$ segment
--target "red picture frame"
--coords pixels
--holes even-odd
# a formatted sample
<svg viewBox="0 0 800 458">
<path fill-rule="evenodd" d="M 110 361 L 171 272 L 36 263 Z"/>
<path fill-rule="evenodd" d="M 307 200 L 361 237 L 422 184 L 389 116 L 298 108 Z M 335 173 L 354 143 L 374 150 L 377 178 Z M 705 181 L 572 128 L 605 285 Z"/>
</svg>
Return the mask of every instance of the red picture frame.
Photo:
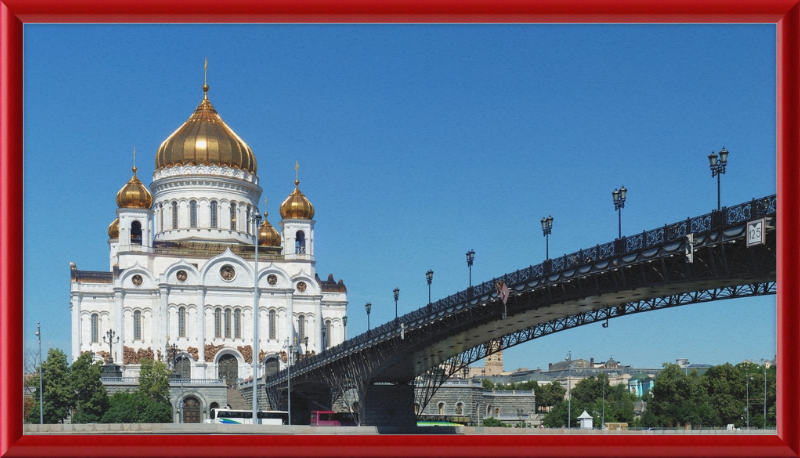
<svg viewBox="0 0 800 458">
<path fill-rule="evenodd" d="M 800 171 L 800 0 L 569 0 L 381 0 L 228 0 L 223 2 L 216 0 L 0 0 L 0 457 L 33 456 L 303 456 L 559 456 L 799 456 L 800 445 L 798 371 L 800 340 L 800 284 L 797 280 L 800 249 L 798 200 Z M 382 23 L 475 22 L 510 23 L 634 23 L 776 23 L 777 43 L 777 187 L 780 204 L 778 208 L 778 272 L 777 313 L 778 435 L 583 435 L 566 437 L 562 435 L 425 436 L 308 436 L 226 436 L 224 440 L 214 436 L 122 435 L 22 435 L 22 343 L 23 305 L 21 269 L 23 262 L 23 155 L 23 23 L 71 23 L 242 22 L 259 23 L 378 22 Z"/>
</svg>

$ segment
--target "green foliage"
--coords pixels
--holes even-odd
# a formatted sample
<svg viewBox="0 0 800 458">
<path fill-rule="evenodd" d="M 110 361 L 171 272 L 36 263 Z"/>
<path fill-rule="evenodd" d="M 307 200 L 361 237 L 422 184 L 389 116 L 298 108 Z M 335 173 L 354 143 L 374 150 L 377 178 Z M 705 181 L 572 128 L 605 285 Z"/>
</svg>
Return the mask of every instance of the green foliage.
<svg viewBox="0 0 800 458">
<path fill-rule="evenodd" d="M 499 420 L 493 417 L 488 417 L 490 418 L 485 418 L 482 425 L 486 427 L 503 427 L 506 425 Z"/>
<path fill-rule="evenodd" d="M 129 392 L 124 392 L 120 391 L 113 394 L 109 401 L 109 408 L 102 417 L 102 423 L 138 423 L 142 412 L 147 408 L 148 401 L 139 391 Z"/>
<path fill-rule="evenodd" d="M 537 408 L 549 407 L 555 405 L 563 400 L 566 392 L 565 388 L 561 387 L 559 382 L 553 382 L 548 384 L 540 386 L 538 391 L 536 391 L 536 400 Z"/>
<path fill-rule="evenodd" d="M 90 423 L 99 422 L 109 406 L 109 401 L 106 390 L 100 380 L 100 362 L 92 363 L 92 355 L 87 353 L 80 356 L 73 364 L 70 371 L 70 385 L 73 392 L 76 411 L 73 416 L 72 423 Z"/>
<path fill-rule="evenodd" d="M 774 412 L 776 387 L 776 370 L 774 366 L 766 371 L 767 397 L 767 417 L 765 422 L 763 413 L 764 405 L 764 368 L 750 363 L 741 363 L 735 366 L 728 363 L 709 368 L 702 376 L 695 371 L 689 373 L 673 364 L 665 364 L 664 369 L 655 380 L 651 401 L 647 405 L 652 414 L 641 420 L 644 426 L 680 427 L 687 423 L 698 426 L 717 427 L 733 424 L 737 427 L 744 427 L 747 423 L 746 409 L 749 399 L 750 427 L 775 426 Z M 656 425 L 652 424 L 654 416 Z"/>
<path fill-rule="evenodd" d="M 67 363 L 67 356 L 58 348 L 48 350 L 47 359 L 42 363 L 43 383 L 44 423 L 49 424 L 60 423 L 69 416 L 71 408 L 74 404 L 74 396 L 70 384 L 70 369 Z M 39 423 L 39 390 L 38 379 L 33 394 L 34 405 L 26 421 L 30 423 Z"/>
<path fill-rule="evenodd" d="M 140 362 L 141 365 L 139 377 L 139 391 L 149 400 L 157 403 L 170 404 L 169 387 L 169 379 L 170 373 L 165 363 L 158 361 L 153 361 L 144 357 Z"/>
<path fill-rule="evenodd" d="M 485 378 L 482 381 L 482 385 L 485 390 L 491 390 L 495 388 L 495 384 L 490 380 Z"/>
<path fill-rule="evenodd" d="M 172 409 L 170 404 L 162 403 L 158 403 L 149 401 L 138 419 L 142 423 L 172 423 Z"/>
<path fill-rule="evenodd" d="M 596 377 L 592 376 L 579 381 L 571 391 L 572 398 L 570 426 L 577 426 L 579 422 L 578 417 L 584 410 L 593 417 L 593 427 L 601 427 L 603 422 L 625 422 L 632 423 L 634 418 L 633 409 L 633 403 L 635 396 L 628 391 L 626 385 L 619 385 L 611 386 L 607 374 L 600 374 Z M 542 419 L 546 427 L 561 427 L 567 425 L 567 410 L 570 403 L 566 401 L 562 397 L 549 413 Z"/>
</svg>

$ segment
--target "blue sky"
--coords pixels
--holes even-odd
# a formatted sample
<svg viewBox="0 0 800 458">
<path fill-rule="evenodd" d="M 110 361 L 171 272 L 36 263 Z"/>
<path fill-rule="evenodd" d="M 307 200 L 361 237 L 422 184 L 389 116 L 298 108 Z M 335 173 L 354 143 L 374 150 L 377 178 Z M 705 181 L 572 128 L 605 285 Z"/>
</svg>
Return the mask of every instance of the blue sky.
<svg viewBox="0 0 800 458">
<path fill-rule="evenodd" d="M 365 302 L 372 302 L 372 326 L 394 318 L 393 288 L 400 287 L 400 314 L 427 304 L 426 270 L 433 269 L 432 299 L 445 297 L 468 286 L 465 252 L 474 248 L 473 284 L 542 261 L 546 252 L 539 219 L 552 214 L 551 257 L 615 239 L 618 227 L 610 191 L 623 185 L 630 191 L 622 217 L 622 233 L 633 233 L 708 212 L 716 207 L 716 181 L 709 172 L 707 155 L 724 147 L 730 151 L 728 170 L 722 178 L 722 203 L 728 206 L 776 192 L 775 25 L 25 25 L 24 292 L 25 348 L 35 348 L 36 322 L 41 320 L 45 344 L 70 351 L 69 261 L 82 270 L 108 270 L 107 226 L 115 217 L 115 194 L 131 176 L 132 150 L 137 149 L 138 177 L 150 185 L 157 146 L 186 120 L 202 98 L 203 58 L 208 57 L 209 98 L 225 121 L 254 151 L 272 225 L 279 226 L 279 205 L 293 189 L 295 160 L 300 162 L 300 188 L 315 206 L 317 271 L 324 280 L 330 272 L 348 287 L 348 334 L 352 337 L 366 330 Z M 776 296 L 687 306 L 615 319 L 606 330 L 598 324 L 563 332 L 505 351 L 505 369 L 546 367 L 572 351 L 573 358 L 615 359 L 624 364 L 653 367 L 682 358 L 712 364 L 773 357 L 776 352 Z"/>
</svg>

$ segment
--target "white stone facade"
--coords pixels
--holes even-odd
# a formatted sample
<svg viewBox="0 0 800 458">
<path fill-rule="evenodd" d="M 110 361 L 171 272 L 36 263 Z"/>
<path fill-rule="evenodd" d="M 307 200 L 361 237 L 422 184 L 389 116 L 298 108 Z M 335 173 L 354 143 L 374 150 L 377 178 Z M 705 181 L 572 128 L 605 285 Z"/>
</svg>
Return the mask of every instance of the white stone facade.
<svg viewBox="0 0 800 458">
<path fill-rule="evenodd" d="M 108 330 L 116 332 L 111 355 L 117 363 L 123 363 L 123 377 L 138 376 L 140 356 L 166 359 L 167 337 L 191 363 L 191 378 L 204 379 L 220 377 L 218 362 L 227 354 L 238 360 L 238 378 L 252 377 L 252 363 L 247 361 L 253 349 L 254 299 L 254 279 L 258 277 L 258 347 L 262 363 L 277 357 L 283 367 L 284 342 L 298 342 L 300 353 L 318 353 L 323 350 L 323 327 L 328 348 L 346 339 L 343 318 L 346 314 L 347 294 L 343 283 L 319 279 L 315 270 L 314 247 L 314 220 L 290 219 L 280 221 L 282 246 L 278 247 L 259 247 L 258 271 L 256 275 L 252 250 L 256 231 L 251 216 L 257 211 L 262 192 L 256 175 L 234 168 L 213 165 L 163 167 L 153 174 L 151 208 L 118 208 L 119 236 L 108 240 L 110 271 L 79 271 L 72 265 L 71 280 L 72 358 L 89 351 L 99 355 L 109 351 L 109 344 L 102 340 Z M 293 190 L 288 182 L 277 196 L 286 196 Z M 131 237 L 140 231 L 142 237 Z"/>
</svg>

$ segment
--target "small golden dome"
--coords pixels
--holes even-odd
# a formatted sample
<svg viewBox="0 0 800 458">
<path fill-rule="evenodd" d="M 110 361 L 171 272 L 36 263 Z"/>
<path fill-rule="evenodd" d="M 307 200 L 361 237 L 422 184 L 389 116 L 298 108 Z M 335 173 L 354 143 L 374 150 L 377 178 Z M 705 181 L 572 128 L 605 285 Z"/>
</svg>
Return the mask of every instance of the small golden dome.
<svg viewBox="0 0 800 458">
<path fill-rule="evenodd" d="M 108 233 L 109 239 L 118 239 L 119 237 L 119 218 L 117 218 L 109 225 L 108 229 Z"/>
<path fill-rule="evenodd" d="M 187 121 L 163 142 L 159 148 L 155 157 L 155 166 L 156 170 L 168 167 L 183 165 L 215 165 L 241 169 L 254 174 L 258 171 L 255 157 L 250 148 L 237 134 L 224 123 L 208 99 L 207 92 L 210 86 L 203 84 L 204 99 Z"/>
<path fill-rule="evenodd" d="M 281 246 L 281 238 L 279 234 L 275 228 L 270 224 L 267 217 L 269 213 L 265 212 L 263 221 L 259 228 L 259 245 L 264 246 Z"/>
<path fill-rule="evenodd" d="M 117 204 L 119 208 L 135 208 L 150 209 L 153 203 L 153 197 L 136 175 L 137 167 L 132 167 L 133 175 L 131 179 L 120 190 L 117 194 L 116 198 Z"/>
<path fill-rule="evenodd" d="M 314 207 L 299 189 L 299 180 L 295 180 L 296 188 L 282 204 L 280 208 L 280 214 L 283 219 L 313 219 L 314 213 Z"/>
</svg>

